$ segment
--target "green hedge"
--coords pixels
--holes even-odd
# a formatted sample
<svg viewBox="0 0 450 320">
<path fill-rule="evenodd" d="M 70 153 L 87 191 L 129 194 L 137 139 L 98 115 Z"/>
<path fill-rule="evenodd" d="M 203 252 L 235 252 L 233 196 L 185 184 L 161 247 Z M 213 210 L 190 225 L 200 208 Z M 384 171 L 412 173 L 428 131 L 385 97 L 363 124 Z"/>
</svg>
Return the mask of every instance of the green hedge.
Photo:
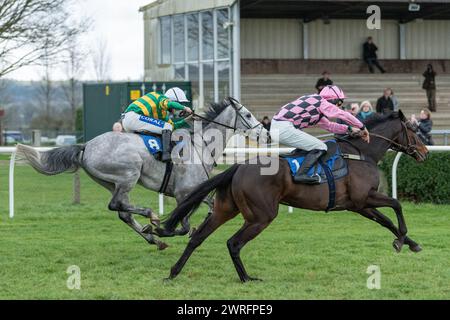
<svg viewBox="0 0 450 320">
<path fill-rule="evenodd" d="M 429 157 L 424 163 L 418 163 L 409 156 L 403 155 L 399 163 L 397 179 L 398 187 L 398 194 L 399 198 L 417 202 L 430 202 L 438 204 L 450 204 L 450 152 L 438 152 L 436 153 L 430 153 Z M 380 169 L 384 172 L 389 182 L 392 181 L 392 165 L 396 154 L 392 152 L 387 154 L 380 165 Z M 389 183 L 389 188 L 391 188 L 391 183 Z"/>
</svg>

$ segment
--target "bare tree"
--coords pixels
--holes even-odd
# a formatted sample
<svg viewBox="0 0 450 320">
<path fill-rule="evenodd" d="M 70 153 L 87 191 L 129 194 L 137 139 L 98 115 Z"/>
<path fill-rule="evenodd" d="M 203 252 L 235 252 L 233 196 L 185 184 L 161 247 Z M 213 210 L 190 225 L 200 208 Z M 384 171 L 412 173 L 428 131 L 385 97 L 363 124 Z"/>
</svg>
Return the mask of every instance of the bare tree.
<svg viewBox="0 0 450 320">
<path fill-rule="evenodd" d="M 96 46 L 92 54 L 92 61 L 97 81 L 104 81 L 109 80 L 110 75 L 111 63 L 111 55 L 110 57 L 107 41 L 104 39 L 100 39 L 96 42 Z"/>
<path fill-rule="evenodd" d="M 81 106 L 80 84 L 79 80 L 85 71 L 84 67 L 86 59 L 86 53 L 79 47 L 77 42 L 75 40 L 68 48 L 66 52 L 65 67 L 66 80 L 62 86 L 63 91 L 64 95 L 68 102 L 70 108 L 71 114 L 71 129 L 75 130 L 76 109 Z"/>
<path fill-rule="evenodd" d="M 7 82 L 3 80 L 0 79 L 0 109 L 3 113 L 4 112 L 6 107 L 9 102 L 7 91 Z M 1 115 L 0 116 L 0 146 L 4 145 L 3 136 L 4 127 L 3 123 L 4 119 L 4 114 L 3 114 Z"/>
<path fill-rule="evenodd" d="M 6 80 L 0 79 L 0 108 L 3 108 L 11 102 L 10 99 L 11 101 L 10 97 L 7 92 L 8 88 L 8 81 Z"/>
<path fill-rule="evenodd" d="M 31 65 L 41 60 L 45 54 L 50 58 L 56 57 L 70 43 L 70 39 L 75 35 L 85 31 L 85 22 L 71 19 L 68 8 L 72 0 L 0 0 L 0 77 L 5 75 L 24 66 Z"/>
<path fill-rule="evenodd" d="M 53 82 L 51 78 L 52 68 L 53 64 L 50 56 L 48 53 L 47 47 L 44 44 L 44 48 L 40 62 L 42 64 L 43 72 L 40 84 L 38 88 L 38 99 L 42 108 L 44 109 L 44 122 L 43 124 L 45 128 L 48 128 L 50 124 L 50 120 L 52 115 L 51 113 L 51 109 L 53 90 Z"/>
</svg>

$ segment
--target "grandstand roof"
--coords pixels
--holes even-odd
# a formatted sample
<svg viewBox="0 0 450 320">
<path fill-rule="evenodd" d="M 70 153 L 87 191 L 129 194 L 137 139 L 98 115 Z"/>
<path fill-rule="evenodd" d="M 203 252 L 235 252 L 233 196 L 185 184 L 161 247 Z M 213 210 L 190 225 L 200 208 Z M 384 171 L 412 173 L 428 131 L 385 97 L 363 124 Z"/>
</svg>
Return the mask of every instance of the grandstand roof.
<svg viewBox="0 0 450 320">
<path fill-rule="evenodd" d="M 302 19 L 307 22 L 319 19 L 365 19 L 369 16 L 366 12 L 368 5 L 378 5 L 381 9 L 382 19 L 393 19 L 402 22 L 408 22 L 417 19 L 450 19 L 450 0 L 389 0 L 381 1 L 361 0 L 357 1 L 353 0 L 335 0 L 331 1 L 327 0 L 241 0 L 241 18 L 295 18 Z M 408 8 L 410 2 L 420 4 L 420 11 L 409 11 Z"/>
</svg>

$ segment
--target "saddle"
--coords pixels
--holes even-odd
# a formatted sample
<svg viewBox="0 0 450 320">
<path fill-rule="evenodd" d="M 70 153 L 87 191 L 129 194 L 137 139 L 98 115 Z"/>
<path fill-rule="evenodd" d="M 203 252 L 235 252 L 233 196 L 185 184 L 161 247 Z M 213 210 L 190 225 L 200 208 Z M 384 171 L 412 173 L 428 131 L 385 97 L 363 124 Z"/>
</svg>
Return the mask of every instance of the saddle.
<svg viewBox="0 0 450 320">
<path fill-rule="evenodd" d="M 150 154 L 154 156 L 156 160 L 161 161 L 161 157 L 163 148 L 161 135 L 156 134 L 149 132 L 136 132 L 142 139 Z M 166 169 L 162 184 L 160 188 L 159 193 L 163 194 L 166 192 L 169 181 L 172 173 L 173 165 L 173 161 L 168 161 L 166 164 Z M 172 147 L 176 145 L 174 142 L 171 142 Z"/>
<path fill-rule="evenodd" d="M 140 132 L 136 132 L 142 139 L 150 154 L 154 155 L 157 160 L 160 160 L 160 158 L 162 150 L 162 142 L 161 135 L 153 134 L 155 133 L 146 132 L 144 133 Z"/>
<path fill-rule="evenodd" d="M 327 153 L 320 158 L 318 162 L 308 173 L 310 175 L 318 174 L 321 178 L 321 184 L 327 183 L 329 188 L 329 203 L 327 208 L 327 212 L 335 207 L 335 194 L 336 192 L 335 181 L 348 175 L 348 168 L 347 161 L 345 160 L 343 155 L 336 140 L 325 141 L 328 148 Z M 290 167 L 292 178 L 296 175 L 302 164 L 308 152 L 303 150 L 294 150 L 293 152 L 284 155 L 280 155 L 281 158 L 287 161 Z"/>
<path fill-rule="evenodd" d="M 336 140 L 331 140 L 329 141 L 325 141 L 325 145 L 326 144 L 328 149 L 326 154 L 321 157 L 326 161 L 331 157 L 336 154 L 338 147 Z M 308 153 L 309 152 L 304 150 L 298 149 L 294 149 L 291 153 L 285 154 L 281 154 L 280 157 L 283 158 L 304 158 Z"/>
<path fill-rule="evenodd" d="M 152 154 L 155 158 L 156 159 L 160 161 L 161 159 L 162 147 L 163 147 L 161 135 L 149 132 L 135 132 L 135 134 L 139 135 L 142 139 L 150 154 Z M 180 143 L 183 143 L 183 141 L 177 142 L 173 142 L 172 140 L 171 145 L 171 149 Z"/>
<path fill-rule="evenodd" d="M 344 158 L 336 141 L 337 140 L 331 140 L 325 142 L 328 148 L 327 153 L 321 157 L 316 165 L 311 169 L 309 173 L 310 175 L 317 174 L 321 175 L 321 184 L 326 183 L 328 179 L 325 168 L 331 171 L 332 175 L 335 180 L 340 179 L 348 175 L 348 169 L 347 162 Z M 287 161 L 290 166 L 292 176 L 295 176 L 305 158 L 308 153 L 307 151 L 297 149 L 292 152 L 288 154 L 282 155 L 280 157 Z"/>
</svg>

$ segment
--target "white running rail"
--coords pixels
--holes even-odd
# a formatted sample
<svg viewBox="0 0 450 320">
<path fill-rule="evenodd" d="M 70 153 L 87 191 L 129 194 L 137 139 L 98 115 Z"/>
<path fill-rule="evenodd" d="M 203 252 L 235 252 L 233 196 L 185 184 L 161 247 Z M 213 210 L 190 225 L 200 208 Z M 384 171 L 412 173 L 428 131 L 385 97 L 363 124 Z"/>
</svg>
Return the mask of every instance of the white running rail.
<svg viewBox="0 0 450 320">
<path fill-rule="evenodd" d="M 9 217 L 14 219 L 14 173 L 16 154 L 16 147 L 0 147 L 0 154 L 11 154 L 11 157 L 9 167 Z M 260 154 L 265 154 L 269 153 L 273 154 L 288 153 L 294 150 L 292 148 L 228 148 L 224 151 L 224 155 L 229 155 Z M 398 165 L 403 153 L 398 153 L 394 161 L 392 169 L 392 197 L 397 199 L 397 175 Z M 450 151 L 450 146 L 429 146 L 428 148 L 430 152 L 437 152 Z M 159 211 L 160 215 L 164 215 L 164 197 L 161 193 L 159 196 Z M 41 152 L 50 150 L 53 148 L 36 148 L 36 150 Z M 289 213 L 293 213 L 293 208 L 289 206 Z"/>
</svg>

